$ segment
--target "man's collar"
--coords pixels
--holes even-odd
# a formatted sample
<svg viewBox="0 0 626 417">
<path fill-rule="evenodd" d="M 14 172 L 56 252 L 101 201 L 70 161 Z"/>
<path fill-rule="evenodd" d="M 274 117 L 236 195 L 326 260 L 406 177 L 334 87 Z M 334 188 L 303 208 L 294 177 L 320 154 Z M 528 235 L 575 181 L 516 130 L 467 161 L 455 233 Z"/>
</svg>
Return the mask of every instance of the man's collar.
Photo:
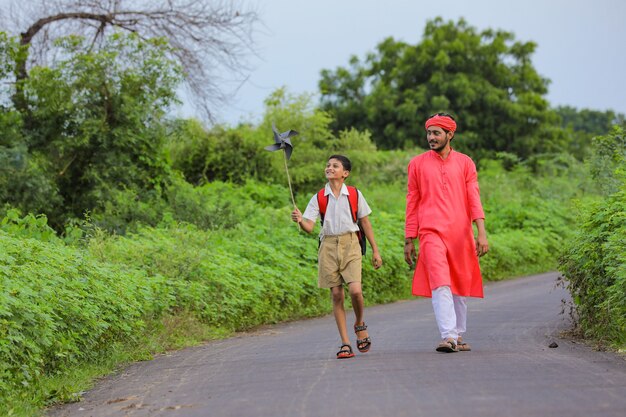
<svg viewBox="0 0 626 417">
<path fill-rule="evenodd" d="M 442 156 L 437 152 L 431 149 L 430 151 L 431 155 L 431 156 L 436 157 L 441 160 L 443 160 Z M 454 153 L 455 153 L 454 149 L 451 147 L 446 159 L 446 160 Z"/>
</svg>

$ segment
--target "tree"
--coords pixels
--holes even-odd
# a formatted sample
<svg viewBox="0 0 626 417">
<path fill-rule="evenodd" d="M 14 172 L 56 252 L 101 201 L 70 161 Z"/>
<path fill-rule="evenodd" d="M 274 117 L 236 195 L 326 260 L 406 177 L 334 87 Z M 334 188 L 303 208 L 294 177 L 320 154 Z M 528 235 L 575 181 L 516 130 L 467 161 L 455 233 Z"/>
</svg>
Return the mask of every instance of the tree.
<svg viewBox="0 0 626 417">
<path fill-rule="evenodd" d="M 86 211 L 100 211 L 121 195 L 132 196 L 134 202 L 159 197 L 170 176 L 170 169 L 164 147 L 166 133 L 164 121 L 168 107 L 176 101 L 176 90 L 182 78 L 180 66 L 170 58 L 168 42 L 161 39 L 142 41 L 138 35 L 117 33 L 106 38 L 96 53 L 92 51 L 90 40 L 74 36 L 57 40 L 56 45 L 63 57 L 50 67 L 34 66 L 22 86 L 30 121 L 27 126 L 21 122 L 21 112 L 0 105 L 0 127 L 14 127 L 0 129 L 0 160 L 9 161 L 0 171 L 0 196 L 7 202 L 26 211 L 46 213 L 55 228 L 60 229 L 68 218 L 81 218 Z M 8 40 L 0 34 L 0 52 L 14 50 Z M 40 194 L 30 195 L 33 190 Z"/>
<path fill-rule="evenodd" d="M 579 109 L 569 106 L 560 106 L 555 109 L 561 118 L 563 127 L 571 128 L 574 132 L 583 132 L 593 136 L 606 135 L 611 129 L 613 125 L 619 125 L 626 128 L 626 115 L 614 112 L 613 110 L 602 111 L 589 109 Z"/>
<path fill-rule="evenodd" d="M 459 128 L 455 146 L 476 156 L 489 152 L 509 152 L 525 158 L 534 153 L 556 150 L 563 142 L 566 136 L 552 126 L 559 120 L 548 108 L 548 103 L 544 96 L 547 92 L 548 80 L 540 76 L 532 66 L 531 57 L 536 47 L 533 42 L 517 42 L 512 33 L 490 29 L 478 32 L 462 19 L 455 23 L 438 18 L 427 23 L 422 41 L 415 46 L 389 38 L 377 45 L 376 52 L 368 54 L 363 62 L 353 55 L 349 68 L 339 68 L 334 71 L 323 70 L 319 84 L 322 107 L 335 117 L 334 130 L 353 128 L 372 131 L 373 140 L 380 148 L 393 149 L 410 147 L 417 143 L 424 146 L 423 124 L 429 115 L 442 110 L 457 116 Z"/>
<path fill-rule="evenodd" d="M 255 10 L 244 8 L 238 1 L 182 0 L 39 0 L 28 2 L 14 0 L 13 16 L 6 13 L 2 15 L 4 27 L 14 27 L 20 31 L 19 37 L 24 53 L 17 63 L 16 72 L 17 90 L 14 99 L 18 108 L 23 109 L 25 104 L 21 84 L 28 76 L 28 68 L 51 59 L 61 51 L 54 47 L 54 40 L 61 36 L 78 33 L 91 40 L 91 47 L 95 50 L 101 47 L 107 35 L 117 30 L 135 33 L 142 39 L 166 38 L 172 47 L 168 54 L 182 65 L 187 86 L 196 99 L 196 103 L 211 120 L 215 116 L 211 106 L 224 102 L 228 97 L 221 74 L 228 74 L 240 79 L 245 76 L 245 56 L 251 51 L 253 26 L 259 20 Z"/>
<path fill-rule="evenodd" d="M 8 38 L 5 33 L 0 32 L 0 199 L 3 205 L 10 204 L 27 212 L 39 213 L 53 210 L 60 202 L 55 181 L 47 175 L 49 166 L 45 157 L 30 154 L 28 148 L 24 134 L 22 114 L 9 106 L 4 105 L 13 92 L 6 83 L 1 82 L 13 72 L 15 59 L 19 49 L 17 43 Z M 7 207 L 0 207 L 1 212 Z"/>
<path fill-rule="evenodd" d="M 592 154 L 588 161 L 591 174 L 593 178 L 604 195 L 610 195 L 615 193 L 622 189 L 626 195 L 626 136 L 625 129 L 618 125 L 614 125 L 610 131 L 604 136 L 597 136 L 592 139 L 591 144 Z"/>
<path fill-rule="evenodd" d="M 555 109 L 561 119 L 561 124 L 568 132 L 571 138 L 568 143 L 568 151 L 581 160 L 589 156 L 591 140 L 594 137 L 605 135 L 610 132 L 613 126 L 616 125 L 626 129 L 626 117 L 620 113 L 616 113 L 612 110 L 602 111 L 587 109 L 579 109 L 569 106 L 560 106 Z"/>
</svg>

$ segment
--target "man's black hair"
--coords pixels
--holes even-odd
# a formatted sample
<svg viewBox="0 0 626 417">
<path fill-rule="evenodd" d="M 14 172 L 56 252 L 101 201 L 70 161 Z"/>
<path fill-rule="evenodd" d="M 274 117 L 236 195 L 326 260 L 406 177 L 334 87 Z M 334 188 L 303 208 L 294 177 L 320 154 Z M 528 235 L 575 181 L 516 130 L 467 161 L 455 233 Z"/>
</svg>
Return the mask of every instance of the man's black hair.
<svg viewBox="0 0 626 417">
<path fill-rule="evenodd" d="M 430 119 L 436 116 L 448 117 L 449 118 L 456 122 L 455 118 L 451 115 L 448 113 L 442 112 L 438 112 L 440 113 L 435 113 L 429 116 L 428 119 Z"/>
<path fill-rule="evenodd" d="M 332 159 L 336 159 L 340 161 L 345 171 L 351 171 L 351 162 L 346 156 L 340 155 L 331 155 L 328 159 L 328 160 Z"/>
</svg>

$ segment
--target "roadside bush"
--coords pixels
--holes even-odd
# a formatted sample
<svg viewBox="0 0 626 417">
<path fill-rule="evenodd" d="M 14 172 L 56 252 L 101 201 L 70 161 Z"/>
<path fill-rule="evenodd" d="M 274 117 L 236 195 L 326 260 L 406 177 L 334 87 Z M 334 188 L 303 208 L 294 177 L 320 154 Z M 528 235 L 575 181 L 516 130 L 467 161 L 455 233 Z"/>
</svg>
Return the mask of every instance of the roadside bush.
<svg viewBox="0 0 626 417">
<path fill-rule="evenodd" d="M 617 347 L 626 346 L 626 259 L 626 179 L 626 144 L 623 130 L 616 125 L 608 135 L 595 138 L 592 142 L 592 155 L 590 162 L 593 179 L 601 184 L 601 191 L 607 196 L 601 200 L 581 205 L 575 236 L 566 246 L 559 267 L 565 278 L 565 284 L 572 295 L 580 327 L 584 335 Z"/>
<path fill-rule="evenodd" d="M 585 335 L 605 343 L 621 346 L 626 345 L 626 265 L 624 261 L 626 257 L 626 191 L 626 187 L 605 200 L 587 208 L 575 237 L 567 246 L 564 254 L 560 260 L 560 268 L 564 275 L 575 303 L 581 329 Z"/>
<path fill-rule="evenodd" d="M 303 265 L 295 255 L 304 242 L 298 241 L 298 232 L 283 220 L 252 228 L 250 222 L 232 230 L 215 233 L 198 229 L 192 225 L 173 224 L 169 227 L 156 229 L 144 227 L 125 237 L 108 238 L 102 241 L 90 241 L 90 252 L 110 264 L 126 265 L 130 268 L 143 269 L 146 273 L 166 276 L 175 288 L 173 306 L 175 310 L 192 312 L 209 325 L 222 327 L 231 330 L 243 330 L 260 324 L 319 314 L 326 306 L 318 295 L 311 279 L 315 264 Z M 285 247 L 291 248 L 290 253 L 285 253 Z M 283 211 L 283 217 L 288 217 L 288 213 Z"/>
<path fill-rule="evenodd" d="M 59 243 L 60 241 L 55 232 L 47 223 L 47 217 L 44 215 L 37 215 L 29 214 L 23 217 L 19 210 L 10 208 L 0 222 L 0 229 L 15 237 L 28 238 L 32 238 L 44 242 L 48 242 Z"/>
<path fill-rule="evenodd" d="M 481 270 L 485 281 L 494 281 L 549 271 L 556 268 L 555 245 L 538 234 L 529 233 L 525 228 L 518 230 L 510 230 L 488 235 L 490 250 L 488 254 L 480 259 Z"/>
<path fill-rule="evenodd" d="M 167 276 L 175 288 L 173 307 L 179 310 L 191 311 L 209 325 L 224 327 L 231 330 L 243 330 L 261 324 L 314 316 L 331 311 L 327 293 L 317 288 L 317 237 L 299 232 L 289 217 L 290 208 L 263 208 L 251 213 L 245 222 L 230 230 L 215 232 L 200 230 L 193 225 L 173 224 L 165 228 L 142 227 L 135 233 L 98 240 L 93 238 L 89 244 L 90 253 L 104 262 L 140 269 L 148 275 Z M 364 286 L 369 303 L 374 304 L 391 301 L 407 295 L 407 274 L 400 254 L 389 251 L 385 256 L 385 273 L 373 270 L 368 261 L 364 262 Z M 402 242 L 401 229 L 397 224 L 402 219 L 398 217 L 378 227 L 377 239 L 380 245 L 391 246 L 395 242 Z"/>
<path fill-rule="evenodd" d="M 176 180 L 167 190 L 168 209 L 173 219 L 193 224 L 204 230 L 231 229 L 246 217 L 247 213 L 253 209 L 249 198 L 240 198 L 240 188 L 231 183 L 226 183 L 219 181 L 209 183 L 199 187 L 194 187 L 183 180 Z"/>
<path fill-rule="evenodd" d="M 558 257 L 565 242 L 571 237 L 575 220 L 575 213 L 572 201 L 577 198 L 586 198 L 585 190 L 576 187 L 582 183 L 573 183 L 571 177 L 582 177 L 585 169 L 581 163 L 575 162 L 570 166 L 539 175 L 535 174 L 525 165 L 515 165 L 505 170 L 502 161 L 482 160 L 479 175 L 482 199 L 486 215 L 486 225 L 490 242 L 490 253 L 481 260 L 487 279 L 500 279 L 509 276 L 511 272 L 521 275 L 556 269 Z"/>
<path fill-rule="evenodd" d="M 93 360 L 102 355 L 114 344 L 132 340 L 144 326 L 144 317 L 157 314 L 168 308 L 168 284 L 163 277 L 148 277 L 143 271 L 103 264 L 95 261 L 79 250 L 66 247 L 60 242 L 43 242 L 35 239 L 14 237 L 0 230 L 0 244 L 3 249 L 0 256 L 0 398 L 36 388 L 41 377 L 58 374 L 82 361 Z"/>
<path fill-rule="evenodd" d="M 101 207 L 85 214 L 89 219 L 89 226 L 100 228 L 114 234 L 124 235 L 129 230 L 134 230 L 137 224 L 157 225 L 160 222 L 167 207 L 166 203 L 162 197 L 162 192 L 159 188 L 151 190 L 142 190 L 137 187 L 117 189 L 108 188 L 105 193 L 108 197 L 102 200 Z"/>
</svg>

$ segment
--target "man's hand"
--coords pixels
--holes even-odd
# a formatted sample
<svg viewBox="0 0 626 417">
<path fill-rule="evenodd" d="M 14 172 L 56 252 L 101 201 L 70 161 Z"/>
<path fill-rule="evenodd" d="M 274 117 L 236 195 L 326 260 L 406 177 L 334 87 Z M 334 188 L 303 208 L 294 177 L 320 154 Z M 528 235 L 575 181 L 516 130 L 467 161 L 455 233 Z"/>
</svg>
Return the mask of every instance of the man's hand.
<svg viewBox="0 0 626 417">
<path fill-rule="evenodd" d="M 406 238 L 408 239 L 405 239 L 404 250 L 404 254 L 405 260 L 410 267 L 413 267 L 415 261 L 416 255 L 415 247 L 413 241 L 414 240 L 410 238 Z"/>
<path fill-rule="evenodd" d="M 476 239 L 476 253 L 478 257 L 481 257 L 486 254 L 489 250 L 489 246 L 485 235 L 478 234 L 478 236 Z"/>
<path fill-rule="evenodd" d="M 484 219 L 479 218 L 474 220 L 477 227 L 477 237 L 475 241 L 476 245 L 476 253 L 478 257 L 485 255 L 489 250 L 486 231 L 485 227 L 485 223 Z"/>
</svg>

